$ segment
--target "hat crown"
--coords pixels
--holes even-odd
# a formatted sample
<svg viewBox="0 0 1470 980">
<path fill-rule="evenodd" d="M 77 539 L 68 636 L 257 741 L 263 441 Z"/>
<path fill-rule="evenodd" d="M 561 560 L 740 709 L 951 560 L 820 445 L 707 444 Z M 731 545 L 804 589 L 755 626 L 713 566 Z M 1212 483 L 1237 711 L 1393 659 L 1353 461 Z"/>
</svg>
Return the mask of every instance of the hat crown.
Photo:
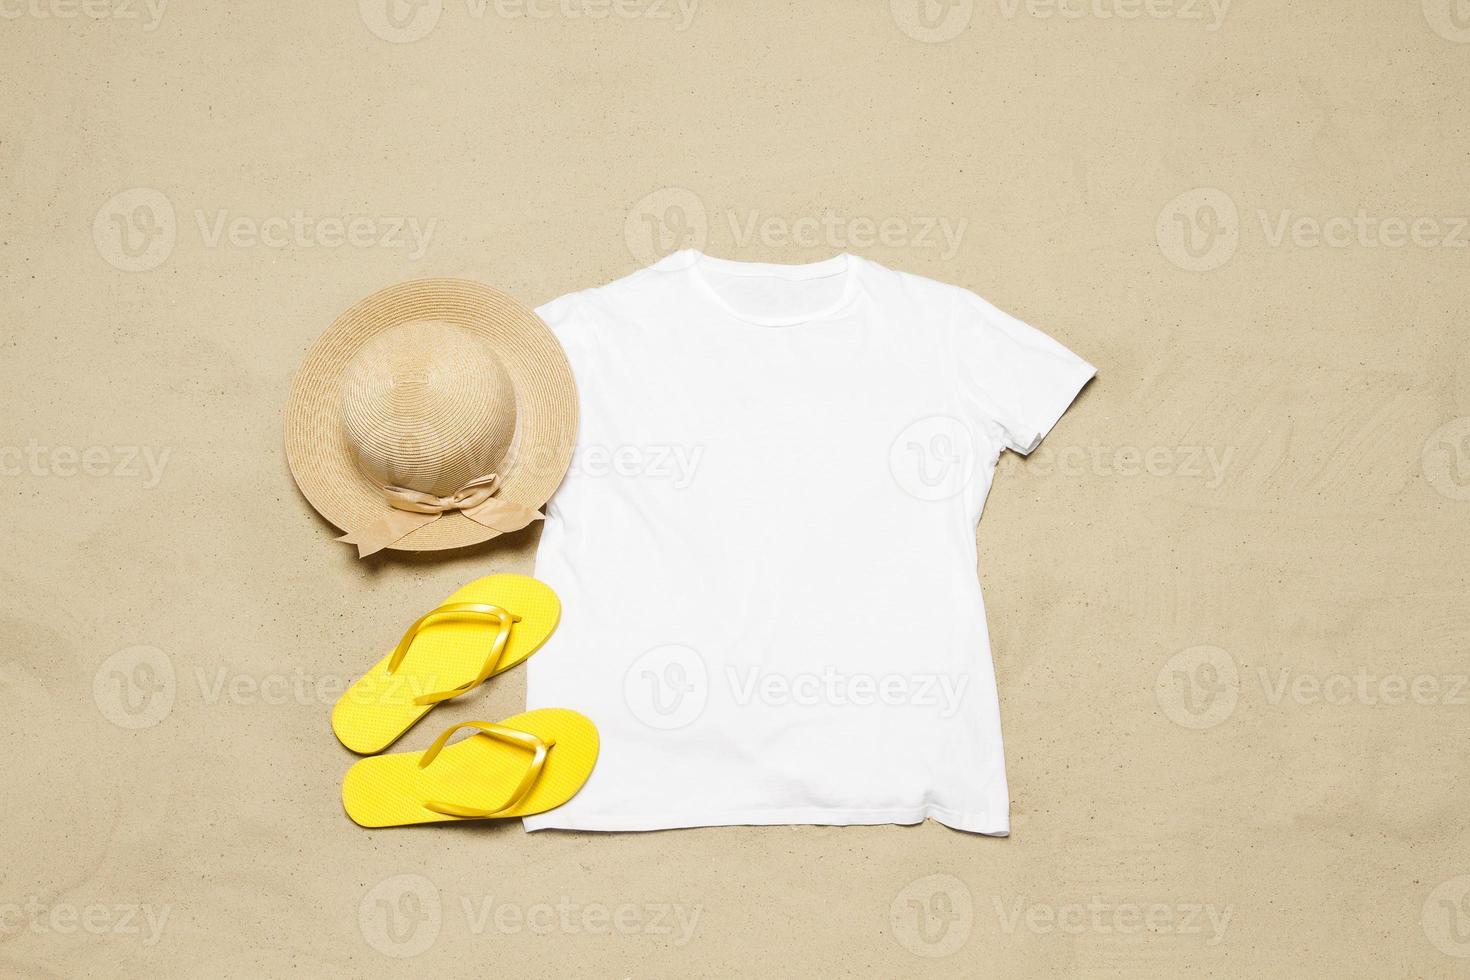
<svg viewBox="0 0 1470 980">
<path fill-rule="evenodd" d="M 340 395 L 345 438 L 362 473 L 383 486 L 395 486 L 441 496 L 449 495 L 472 480 L 498 472 L 511 448 L 516 428 L 515 390 L 505 369 L 491 348 L 475 335 L 449 322 L 417 319 L 385 330 L 364 343 L 342 373 Z"/>
</svg>

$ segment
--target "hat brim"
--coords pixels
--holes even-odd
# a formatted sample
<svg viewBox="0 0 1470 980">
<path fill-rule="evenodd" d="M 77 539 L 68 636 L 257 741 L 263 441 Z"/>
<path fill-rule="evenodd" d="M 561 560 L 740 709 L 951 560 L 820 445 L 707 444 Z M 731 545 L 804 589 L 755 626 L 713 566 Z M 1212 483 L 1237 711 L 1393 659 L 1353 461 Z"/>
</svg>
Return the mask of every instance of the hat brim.
<svg viewBox="0 0 1470 980">
<path fill-rule="evenodd" d="M 560 484 L 570 463 L 577 430 L 578 406 L 575 384 L 564 350 L 544 322 L 517 300 L 484 284 L 458 278 L 412 280 L 378 291 L 344 312 L 310 348 L 294 380 L 284 413 L 287 463 L 301 492 L 320 515 L 345 532 L 370 525 L 389 509 L 381 489 L 360 471 L 347 444 L 341 420 L 339 386 L 343 370 L 364 342 L 387 330 L 417 319 L 450 322 L 482 338 L 500 359 L 515 389 L 516 431 L 496 496 L 529 508 L 541 508 Z M 454 511 L 392 543 L 393 551 L 435 551 L 464 547 L 495 538 L 498 533 Z"/>
</svg>

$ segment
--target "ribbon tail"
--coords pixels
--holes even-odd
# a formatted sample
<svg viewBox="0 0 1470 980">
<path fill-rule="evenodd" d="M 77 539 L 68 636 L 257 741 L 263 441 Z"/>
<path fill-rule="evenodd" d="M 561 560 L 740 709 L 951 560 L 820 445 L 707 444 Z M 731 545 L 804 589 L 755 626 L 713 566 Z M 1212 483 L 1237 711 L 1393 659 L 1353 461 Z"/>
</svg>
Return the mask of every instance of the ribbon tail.
<svg viewBox="0 0 1470 980">
<path fill-rule="evenodd" d="M 520 530 L 537 520 L 543 519 L 544 515 L 537 510 L 497 498 L 491 498 L 476 506 L 462 511 L 466 515 L 481 525 L 501 533 L 507 533 Z"/>
<path fill-rule="evenodd" d="M 336 540 L 356 545 L 360 559 L 376 553 L 391 545 L 408 534 L 438 519 L 439 514 L 424 514 L 396 510 L 370 524 L 352 531 Z"/>
</svg>

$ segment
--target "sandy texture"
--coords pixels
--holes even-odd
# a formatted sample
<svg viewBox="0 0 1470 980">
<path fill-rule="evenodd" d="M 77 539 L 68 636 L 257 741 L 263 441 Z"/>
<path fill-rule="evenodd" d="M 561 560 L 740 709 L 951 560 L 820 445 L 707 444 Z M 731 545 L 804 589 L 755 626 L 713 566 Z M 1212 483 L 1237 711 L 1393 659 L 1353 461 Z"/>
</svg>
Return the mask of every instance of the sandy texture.
<svg viewBox="0 0 1470 980">
<path fill-rule="evenodd" d="M 1466 337 L 1470 34 L 1448 1 L 1238 4 L 1069 0 L 1072 17 L 1020 0 L 802 4 L 584 0 L 403 5 L 395 22 L 375 0 L 154 6 L 122 0 L 0 0 L 8 95 L 0 106 L 2 576 L 0 974 L 27 976 L 970 976 L 1453 976 L 1468 970 L 1466 526 L 1470 511 L 1470 383 Z M 334 692 L 386 649 L 415 615 L 474 575 L 530 569 L 536 531 L 470 552 L 357 563 L 292 488 L 282 457 L 281 409 L 294 363 L 331 318 L 381 285 L 426 274 L 477 277 L 534 303 L 627 273 L 663 249 L 692 242 L 727 258 L 796 262 L 844 251 L 971 287 L 1083 353 L 1102 372 L 1033 460 L 1006 459 L 978 538 L 1005 718 L 1015 833 L 1002 841 L 925 827 L 714 829 L 641 835 L 524 835 L 517 825 L 362 832 L 341 814 L 337 788 L 351 759 L 327 728 Z M 514 671 L 441 720 L 508 716 L 521 708 L 524 677 Z"/>
</svg>

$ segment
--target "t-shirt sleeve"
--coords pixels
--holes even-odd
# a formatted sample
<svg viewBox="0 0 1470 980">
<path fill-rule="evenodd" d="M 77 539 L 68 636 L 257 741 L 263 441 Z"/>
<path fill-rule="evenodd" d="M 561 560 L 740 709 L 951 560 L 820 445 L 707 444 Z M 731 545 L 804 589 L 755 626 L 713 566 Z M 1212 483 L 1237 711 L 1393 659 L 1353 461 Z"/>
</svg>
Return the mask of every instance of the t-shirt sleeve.
<svg viewBox="0 0 1470 980">
<path fill-rule="evenodd" d="M 591 354 L 598 341 L 597 332 L 587 314 L 586 290 L 567 294 L 539 306 L 533 311 L 549 328 L 561 345 L 568 359 L 579 387 L 587 383 L 588 366 L 592 359 Z"/>
<path fill-rule="evenodd" d="M 954 318 L 953 333 L 961 397 L 968 410 L 999 429 L 1006 447 L 1022 454 L 1030 454 L 1057 422 L 1086 383 L 1096 374 L 1096 368 L 1045 334 L 998 309 L 976 294 L 961 290 Z"/>
<path fill-rule="evenodd" d="M 579 331 L 580 309 L 582 296 L 580 292 L 569 293 L 540 305 L 533 311 L 565 345 Z"/>
</svg>

